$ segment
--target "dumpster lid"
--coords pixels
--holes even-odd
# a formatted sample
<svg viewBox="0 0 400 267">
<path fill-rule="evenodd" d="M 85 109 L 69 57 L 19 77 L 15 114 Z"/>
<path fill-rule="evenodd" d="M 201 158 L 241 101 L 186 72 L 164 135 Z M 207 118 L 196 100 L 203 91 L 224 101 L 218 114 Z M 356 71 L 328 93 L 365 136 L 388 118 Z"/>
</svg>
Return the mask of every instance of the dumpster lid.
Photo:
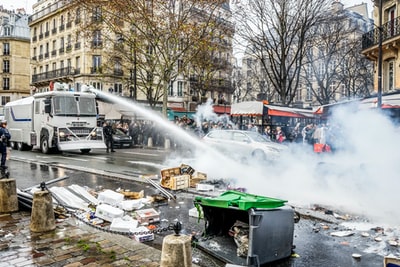
<svg viewBox="0 0 400 267">
<path fill-rule="evenodd" d="M 217 207 L 224 208 L 236 207 L 242 210 L 247 210 L 251 208 L 261 208 L 266 209 L 271 208 L 277 208 L 282 206 L 288 201 L 279 199 L 267 197 L 250 194 L 231 190 L 222 193 L 219 197 L 210 198 L 212 197 L 195 197 L 195 202 L 201 205 Z"/>
</svg>

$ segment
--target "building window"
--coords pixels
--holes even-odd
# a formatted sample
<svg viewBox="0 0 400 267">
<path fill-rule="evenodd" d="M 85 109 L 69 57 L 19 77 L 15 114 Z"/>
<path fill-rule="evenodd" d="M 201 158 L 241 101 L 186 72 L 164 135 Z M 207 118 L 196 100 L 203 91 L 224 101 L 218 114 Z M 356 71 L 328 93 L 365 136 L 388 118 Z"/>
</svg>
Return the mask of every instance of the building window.
<svg viewBox="0 0 400 267">
<path fill-rule="evenodd" d="M 93 88 L 94 88 L 98 90 L 102 91 L 102 83 L 100 82 L 90 82 L 89 84 L 93 86 Z"/>
<path fill-rule="evenodd" d="M 173 83 L 171 80 L 168 87 L 168 96 L 173 96 L 174 92 L 173 87 Z"/>
<path fill-rule="evenodd" d="M 3 43 L 3 55 L 10 55 L 10 44 L 8 43 Z"/>
<path fill-rule="evenodd" d="M 312 101 L 312 92 L 311 87 L 307 86 L 306 91 L 306 101 Z"/>
<path fill-rule="evenodd" d="M 120 62 L 122 62 L 121 58 L 115 58 L 114 69 L 114 74 L 117 75 L 123 75 L 122 67 L 122 63 Z"/>
<path fill-rule="evenodd" d="M 75 58 L 75 69 L 78 69 L 79 71 L 80 67 L 80 57 L 79 56 Z"/>
<path fill-rule="evenodd" d="M 4 29 L 4 36 L 10 36 L 11 34 L 11 27 L 5 26 L 7 27 L 2 28 Z"/>
<path fill-rule="evenodd" d="M 10 71 L 10 61 L 8 60 L 3 60 L 3 73 L 9 73 Z"/>
<path fill-rule="evenodd" d="M 178 97 L 182 97 L 183 95 L 183 83 L 182 81 L 178 81 L 177 84 L 177 93 Z"/>
<path fill-rule="evenodd" d="M 97 55 L 93 55 L 92 60 L 92 69 L 91 73 L 101 72 L 101 56 Z"/>
<path fill-rule="evenodd" d="M 3 90 L 9 90 L 10 88 L 10 78 L 6 77 L 4 78 L 3 79 Z"/>
<path fill-rule="evenodd" d="M 102 13 L 101 7 L 97 6 L 99 7 L 95 7 L 93 11 L 93 15 L 92 19 L 94 22 L 98 22 L 101 21 Z"/>
<path fill-rule="evenodd" d="M 101 31 L 99 30 L 95 30 L 93 33 L 93 47 L 100 47 L 102 44 L 102 40 Z"/>
<path fill-rule="evenodd" d="M 1 99 L 1 105 L 3 106 L 7 104 L 9 101 L 10 103 L 11 98 L 10 100 L 10 96 L 2 96 Z"/>
<path fill-rule="evenodd" d="M 122 95 L 122 84 L 120 83 L 115 83 L 114 86 L 114 93 L 121 95 Z"/>
<path fill-rule="evenodd" d="M 75 22 L 76 24 L 80 23 L 81 19 L 81 9 L 79 8 L 76 9 Z"/>
<path fill-rule="evenodd" d="M 390 91 L 394 89 L 394 61 L 392 60 L 391 59 L 388 63 L 388 69 L 387 76 L 388 74 L 387 81 L 387 90 Z"/>
<path fill-rule="evenodd" d="M 178 72 L 182 72 L 183 70 L 183 62 L 180 58 L 178 61 Z"/>
</svg>

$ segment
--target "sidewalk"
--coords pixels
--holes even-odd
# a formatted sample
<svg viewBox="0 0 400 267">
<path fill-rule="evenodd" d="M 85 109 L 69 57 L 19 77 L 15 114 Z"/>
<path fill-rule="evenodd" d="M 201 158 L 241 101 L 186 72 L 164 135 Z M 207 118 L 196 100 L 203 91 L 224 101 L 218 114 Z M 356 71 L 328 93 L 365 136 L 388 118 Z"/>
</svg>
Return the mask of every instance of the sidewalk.
<svg viewBox="0 0 400 267">
<path fill-rule="evenodd" d="M 62 266 L 66 267 L 87 266 L 128 266 L 153 267 L 158 266 L 161 258 L 161 251 L 142 243 L 136 241 L 127 236 L 105 232 L 85 224 L 75 218 L 70 217 L 57 223 L 55 231 L 50 231 L 46 233 L 35 233 L 30 231 L 30 212 L 24 211 L 19 211 L 11 214 L 0 214 L 0 267 L 7 266 Z"/>
</svg>

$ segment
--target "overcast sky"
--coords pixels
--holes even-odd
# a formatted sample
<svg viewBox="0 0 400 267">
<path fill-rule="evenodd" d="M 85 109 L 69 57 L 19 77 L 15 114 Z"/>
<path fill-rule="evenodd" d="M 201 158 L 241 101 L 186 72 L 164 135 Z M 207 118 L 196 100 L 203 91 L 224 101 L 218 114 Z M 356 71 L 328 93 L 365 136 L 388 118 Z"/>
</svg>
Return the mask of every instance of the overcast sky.
<svg viewBox="0 0 400 267">
<path fill-rule="evenodd" d="M 32 14 L 32 5 L 38 1 L 39 0 L 1 0 L 0 5 L 3 5 L 4 8 L 10 10 L 23 7 L 24 8 L 25 8 L 28 14 Z M 372 5 L 372 0 L 341 0 L 341 2 L 346 6 L 344 7 L 348 7 L 363 3 L 363 2 L 368 4 L 368 12 L 371 13 L 372 11 L 373 3 Z"/>
</svg>

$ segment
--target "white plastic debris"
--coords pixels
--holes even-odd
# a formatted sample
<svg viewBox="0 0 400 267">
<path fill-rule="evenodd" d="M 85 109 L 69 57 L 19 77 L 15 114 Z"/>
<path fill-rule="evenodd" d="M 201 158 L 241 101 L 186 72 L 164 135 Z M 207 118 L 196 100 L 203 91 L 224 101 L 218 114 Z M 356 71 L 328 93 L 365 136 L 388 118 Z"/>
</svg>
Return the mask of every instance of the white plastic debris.
<svg viewBox="0 0 400 267">
<path fill-rule="evenodd" d="M 337 232 L 333 232 L 329 235 L 339 237 L 344 237 L 354 235 L 354 232 L 352 231 L 339 231 Z"/>
<path fill-rule="evenodd" d="M 357 253 L 353 253 L 352 256 L 352 257 L 356 259 L 360 259 L 362 255 Z"/>
</svg>

